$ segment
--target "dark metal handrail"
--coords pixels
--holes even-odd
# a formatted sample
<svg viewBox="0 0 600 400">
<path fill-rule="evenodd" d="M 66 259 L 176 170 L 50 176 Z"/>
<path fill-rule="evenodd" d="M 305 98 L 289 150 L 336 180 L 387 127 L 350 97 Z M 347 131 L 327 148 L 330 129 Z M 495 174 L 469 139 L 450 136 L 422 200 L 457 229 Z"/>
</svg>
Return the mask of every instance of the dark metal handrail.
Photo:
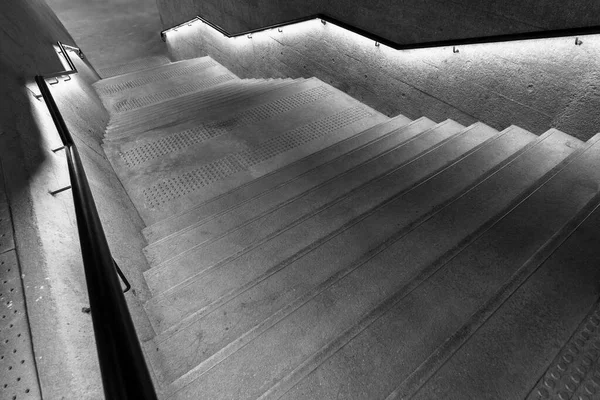
<svg viewBox="0 0 600 400">
<path fill-rule="evenodd" d="M 72 74 L 78 72 L 60 41 L 59 46 L 71 69 L 46 76 L 36 76 L 35 80 L 46 103 L 64 146 L 67 158 L 87 286 L 104 392 L 106 399 L 130 400 L 134 399 L 153 400 L 157 399 L 148 368 L 116 273 L 116 264 L 112 258 L 78 150 L 45 80 L 46 78 Z"/>
<path fill-rule="evenodd" d="M 165 42 L 166 38 L 166 32 L 188 25 L 196 21 L 200 21 L 210 26 L 228 38 L 246 36 L 255 33 L 291 25 L 315 19 L 319 19 L 325 23 L 329 23 L 345 29 L 372 40 L 376 43 L 398 50 L 406 50 L 424 48 L 462 45 L 536 39 L 596 34 L 600 34 L 600 26 L 561 29 L 486 36 L 467 38 L 433 41 L 409 44 L 401 44 L 372 33 L 342 21 L 323 13 L 319 13 L 296 19 L 290 20 L 267 26 L 236 33 L 230 33 L 223 28 L 216 24 L 207 20 L 201 16 L 197 16 L 187 21 L 161 31 L 161 37 Z"/>
</svg>

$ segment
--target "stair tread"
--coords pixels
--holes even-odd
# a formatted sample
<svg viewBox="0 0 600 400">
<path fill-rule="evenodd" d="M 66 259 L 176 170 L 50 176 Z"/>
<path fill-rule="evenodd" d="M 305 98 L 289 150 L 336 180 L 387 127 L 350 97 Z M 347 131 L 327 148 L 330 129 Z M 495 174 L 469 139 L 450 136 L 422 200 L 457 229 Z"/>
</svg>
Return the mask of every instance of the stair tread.
<svg viewBox="0 0 600 400">
<path fill-rule="evenodd" d="M 257 252 L 264 252 L 269 240 L 280 242 L 295 232 L 304 233 L 306 224 L 321 220 L 326 215 L 336 215 L 337 210 L 349 205 L 354 209 L 340 215 L 343 219 L 348 218 L 360 209 L 361 202 L 367 204 L 376 200 L 375 196 L 368 197 L 372 190 L 379 190 L 383 200 L 401 187 L 409 185 L 432 168 L 423 160 L 428 160 L 434 156 L 426 153 L 463 130 L 461 125 L 451 122 L 440 124 L 413 138 L 414 130 L 424 130 L 423 125 L 413 125 L 404 130 L 409 137 L 400 142 L 398 147 L 371 162 L 361 165 L 349 173 L 333 180 L 293 202 L 273 211 L 265 216 L 200 247 L 188 251 L 164 264 L 146 271 L 145 278 L 153 293 L 163 292 L 171 286 L 182 283 L 187 279 L 206 279 L 204 272 L 231 259 L 238 263 L 250 262 L 246 259 Z M 328 229 L 335 229 L 332 224 L 305 235 L 273 259 L 267 260 L 269 264 L 313 237 L 321 235 Z M 437 166 L 447 161 L 448 156 L 430 163 Z M 416 172 L 405 172 L 415 170 L 417 164 L 425 164 L 424 170 Z M 394 185 L 384 186 L 389 182 L 395 182 L 396 177 L 401 180 Z M 200 253 L 204 254 L 201 261 L 196 258 Z"/>
<path fill-rule="evenodd" d="M 146 107 L 143 114 L 138 113 L 119 120 L 113 120 L 113 125 L 109 125 L 108 130 L 109 137 L 118 140 L 126 138 L 130 139 L 133 135 L 141 133 L 145 130 L 178 124 L 188 120 L 193 120 L 201 116 L 210 115 L 208 112 L 224 105 L 229 100 L 236 98 L 238 102 L 253 96 L 275 90 L 281 87 L 293 84 L 293 82 L 284 82 L 273 85 L 265 85 L 259 82 L 234 81 L 230 84 L 226 83 L 212 89 L 173 100 L 166 103 L 167 109 L 163 108 L 165 104 L 154 107 Z"/>
<path fill-rule="evenodd" d="M 600 224 L 600 213 L 597 208 L 548 259 L 531 268 L 532 275 L 491 315 L 460 349 L 452 349 L 448 352 L 450 356 L 413 398 L 422 399 L 430 398 L 434 393 L 439 396 L 451 398 L 459 392 L 474 399 L 492 391 L 502 398 L 525 398 L 554 357 L 589 310 L 596 306 L 598 298 L 597 285 L 600 275 L 596 260 L 600 257 L 597 235 Z M 560 390 L 561 386 L 551 379 L 545 387 Z M 583 386 L 574 385 L 571 391 L 583 393 Z M 531 398 L 541 398 L 536 390 Z M 590 195 L 590 186 L 585 194 Z M 566 378 L 574 376 L 572 371 Z M 597 175 L 594 184 L 598 185 Z M 593 203 L 598 204 L 597 196 Z M 464 376 L 470 376 L 466 382 Z"/>
<path fill-rule="evenodd" d="M 191 226 L 159 241 L 150 244 L 144 250 L 151 266 L 157 265 L 192 247 L 196 247 L 205 241 L 229 231 L 245 222 L 271 211 L 278 205 L 283 205 L 307 195 L 309 190 L 315 189 L 330 180 L 346 174 L 348 170 L 380 156 L 384 152 L 402 143 L 401 137 L 407 140 L 422 131 L 413 128 L 423 126 L 427 128 L 432 126 L 433 122 L 426 120 L 419 120 L 407 126 L 393 130 L 369 144 L 355 151 L 347 153 L 329 163 L 314 168 L 293 180 L 240 205 L 236 208 L 231 208 L 225 213 Z"/>
<path fill-rule="evenodd" d="M 205 119 L 201 124 L 187 125 L 184 130 L 177 131 L 171 129 L 171 134 L 161 131 L 154 135 L 147 135 L 133 142 L 112 145 L 110 151 L 115 153 L 113 163 L 123 169 L 133 171 L 159 163 L 161 169 L 166 169 L 165 160 L 166 156 L 175 156 L 179 159 L 191 153 L 195 154 L 197 147 L 207 141 L 223 135 L 235 135 L 235 131 L 254 129 L 252 125 L 275 118 L 289 116 L 290 112 L 302 111 L 301 106 L 310 104 L 318 100 L 333 96 L 334 92 L 329 90 L 321 83 L 313 81 L 289 85 L 269 91 L 259 96 L 254 96 L 241 104 L 235 101 L 228 107 L 222 107 L 216 112 L 211 112 L 210 117 Z"/>
<path fill-rule="evenodd" d="M 171 106 L 169 110 L 154 114 L 151 121 L 145 120 L 147 127 L 140 125 L 125 130 L 121 129 L 122 133 L 106 138 L 105 145 L 117 148 L 129 145 L 133 147 L 135 143 L 151 142 L 168 136 L 186 129 L 191 129 L 199 125 L 219 121 L 213 116 L 222 114 L 222 110 L 227 107 L 227 103 L 245 104 L 249 99 L 283 89 L 293 83 L 286 82 L 271 86 L 253 84 L 250 91 L 247 86 L 230 86 L 208 96 L 200 98 L 185 104 L 185 110 L 178 104 Z"/>
<path fill-rule="evenodd" d="M 139 69 L 105 78 L 102 79 L 96 82 L 92 85 L 96 90 L 101 92 L 103 89 L 110 86 L 119 85 L 135 80 L 152 76 L 170 70 L 184 68 L 199 62 L 205 62 L 210 60 L 214 61 L 213 59 L 207 56 L 208 57 L 202 57 L 186 60 L 165 63 L 163 64 L 152 65 L 148 68 Z"/>
<path fill-rule="evenodd" d="M 218 65 L 215 61 L 207 57 L 188 61 L 184 63 L 172 63 L 167 67 L 162 68 L 154 73 L 133 74 L 129 76 L 125 76 L 118 79 L 100 80 L 92 85 L 102 100 L 112 99 L 123 95 L 133 90 L 139 90 L 140 87 L 151 85 L 153 83 L 162 81 L 214 66 Z"/>
<path fill-rule="evenodd" d="M 306 303 L 251 342 L 203 374 L 200 379 L 189 382 L 178 392 L 175 398 L 183 398 L 193 391 L 215 399 L 231 397 L 233 393 L 243 387 L 243 392 L 249 397 L 257 396 L 267 389 L 264 383 L 275 382 L 288 374 L 308 357 L 360 321 L 359 317 L 404 284 L 421 269 L 456 247 L 465 238 L 477 231 L 489 219 L 506 207 L 527 188 L 567 156 L 573 150 L 557 142 L 553 142 L 550 136 L 522 155 L 471 191 L 440 211 L 430 220 L 416 228 L 408 235 L 378 253 L 338 282 Z M 224 379 L 232 383 L 226 388 L 217 388 L 213 384 Z M 463 215 L 466 210 L 471 210 L 470 218 L 457 220 L 456 215 Z M 406 267 L 391 270 L 386 266 L 399 264 Z"/>
<path fill-rule="evenodd" d="M 282 385 L 271 390 L 271 395 L 285 391 L 285 398 L 327 398 L 327 391 L 340 386 L 344 388 L 343 398 L 353 398 L 352 393 L 360 388 L 369 393 L 369 398 L 384 398 L 394 390 L 392 398 L 410 398 L 446 360 L 453 349 L 457 349 L 464 341 L 463 335 L 457 333 L 462 326 L 473 325 L 478 312 L 498 293 L 502 293 L 507 283 L 512 281 L 532 258 L 545 258 L 561 241 L 544 250 L 545 245 L 555 238 L 556 233 L 580 214 L 594 197 L 587 187 L 582 191 L 581 181 L 589 180 L 589 175 L 582 179 L 580 167 L 571 164 L 566 166 L 535 192 L 479 236 L 474 238 L 463 250 L 441 263 L 434 264 L 418 277 L 413 285 L 384 303 L 379 312 L 369 316 L 370 324 L 355 335 L 348 333 L 347 338 L 336 345 L 340 350 L 325 361 L 323 356 L 318 362 L 302 371 Z M 453 381 L 460 384 L 460 394 L 470 398 L 484 398 L 484 393 L 467 395 L 465 389 L 473 382 L 489 391 L 490 377 L 472 380 L 473 374 L 469 373 L 469 382 L 459 379 Z M 378 362 L 347 367 L 350 360 L 363 359 L 367 350 Z M 454 398 L 457 394 L 430 392 L 421 398 Z M 481 362 L 474 362 L 472 371 L 488 372 Z M 330 387 L 321 387 L 315 384 L 315 379 L 329 381 Z M 523 398 L 525 396 L 505 393 L 501 398 Z M 469 354 L 481 356 L 485 351 L 474 351 Z M 595 181 L 600 182 L 600 174 L 596 173 Z M 489 359 L 489 365 L 501 365 Z M 512 284 L 518 286 L 523 279 Z M 571 192 L 564 188 L 575 188 Z"/>
<path fill-rule="evenodd" d="M 148 175 L 139 175 L 129 181 L 123 182 L 125 187 L 145 222 L 149 223 L 193 207 L 197 202 L 217 196 L 229 190 L 233 187 L 247 182 L 286 165 L 329 145 L 386 120 L 386 117 L 362 105 L 357 105 L 356 101 L 342 97 L 336 97 L 339 101 L 326 103 L 320 102 L 321 107 L 311 111 L 316 116 L 307 115 L 305 124 L 288 131 L 272 125 L 273 131 L 269 132 L 271 139 L 250 143 L 241 136 L 227 145 L 222 139 L 209 141 L 204 147 L 203 152 L 212 162 L 205 160 L 196 163 L 196 167 L 181 168 L 168 172 L 159 172 L 149 179 Z M 216 158 L 216 153 L 209 153 L 207 149 L 217 150 L 218 143 L 226 145 L 219 150 L 220 158 Z M 296 118 L 288 120 L 285 125 L 290 126 L 303 119 Z"/>
<path fill-rule="evenodd" d="M 332 276 L 340 273 L 335 271 L 339 266 L 350 265 L 352 260 L 374 248 L 388 238 L 391 234 L 400 229 L 408 230 L 421 219 L 432 213 L 444 203 L 449 201 L 485 173 L 485 168 L 475 172 L 471 167 L 484 162 L 488 163 L 488 170 L 516 150 L 532 140 L 531 136 L 516 131 L 499 135 L 459 163 L 451 166 L 411 191 L 407 192 L 371 217 L 365 219 L 326 242 L 313 252 L 278 274 L 276 278 L 278 285 L 271 284 L 266 280 L 226 303 L 216 311 L 207 313 L 190 324 L 173 329 L 157 338 L 166 349 L 180 343 L 187 342 L 189 334 L 194 334 L 200 325 L 204 333 L 210 331 L 209 337 L 231 340 L 236 335 L 241 335 L 254 324 L 283 309 L 286 303 L 306 295 L 311 287 L 318 288 Z M 177 357 L 175 366 L 180 367 L 186 361 L 193 366 L 199 355 L 206 356 L 210 349 L 216 345 L 212 343 L 201 343 L 202 350 L 185 357 Z M 256 308 L 243 310 L 239 308 L 250 299 L 266 298 L 271 298 L 272 302 L 264 303 L 258 313 Z M 422 201 L 423 193 L 427 193 L 433 187 L 439 187 L 439 196 Z M 501 144 L 507 146 L 502 156 L 489 157 L 494 154 L 493 149 Z M 229 324 L 230 318 L 239 318 L 234 327 Z M 163 354 L 180 354 L 172 348 L 171 351 L 162 351 Z M 395 215 L 395 221 L 386 223 L 390 215 Z M 172 371 L 174 367 L 168 368 L 164 365 L 164 371 Z M 220 313 L 226 313 L 227 317 L 223 317 Z M 223 326 L 231 328 L 223 331 Z M 406 206 L 407 212 L 401 212 Z M 274 291 L 282 293 L 276 296 Z M 352 246 L 345 245 L 352 242 Z"/>
<path fill-rule="evenodd" d="M 101 98 L 106 108 L 113 114 L 118 114 L 130 104 L 138 100 L 156 92 L 168 91 L 176 88 L 180 88 L 192 82 L 204 80 L 213 79 L 225 74 L 232 74 L 227 69 L 217 64 L 208 66 L 204 65 L 195 65 L 196 69 L 189 68 L 188 71 L 178 71 L 182 73 L 165 79 L 155 79 L 148 82 L 143 85 L 138 85 L 127 90 L 111 95 L 103 95 Z"/>
<path fill-rule="evenodd" d="M 143 232 L 147 239 L 151 243 L 178 232 L 192 225 L 199 224 L 205 219 L 256 198 L 271 190 L 275 190 L 281 185 L 292 181 L 303 174 L 329 162 L 337 157 L 344 157 L 346 153 L 367 144 L 372 140 L 376 140 L 380 135 L 389 133 L 389 129 L 399 128 L 409 123 L 410 119 L 400 116 L 384 122 L 364 132 L 328 147 L 321 152 L 310 155 L 283 169 L 274 172 L 248 184 L 237 188 L 207 202 L 202 203 L 190 210 L 162 220 L 145 228 Z M 432 126 L 433 122 L 427 119 L 422 119 L 428 121 Z"/>
</svg>

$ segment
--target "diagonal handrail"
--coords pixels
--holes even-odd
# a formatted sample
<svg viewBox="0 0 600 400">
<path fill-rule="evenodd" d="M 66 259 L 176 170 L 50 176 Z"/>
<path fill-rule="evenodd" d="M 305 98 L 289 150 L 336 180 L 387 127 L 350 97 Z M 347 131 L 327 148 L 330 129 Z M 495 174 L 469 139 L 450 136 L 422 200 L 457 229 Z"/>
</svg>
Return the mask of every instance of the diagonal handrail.
<svg viewBox="0 0 600 400">
<path fill-rule="evenodd" d="M 377 44 L 382 44 L 396 50 L 407 50 L 425 48 L 474 44 L 502 42 L 521 40 L 538 39 L 571 36 L 595 34 L 600 34 L 600 26 L 596 26 L 539 31 L 486 36 L 456 39 L 443 40 L 406 44 L 398 43 L 350 24 L 342 21 L 323 13 L 318 13 L 304 17 L 285 21 L 280 23 L 236 33 L 231 33 L 218 25 L 198 15 L 188 21 L 184 22 L 163 30 L 160 33 L 162 40 L 166 42 L 166 33 L 197 21 L 205 23 L 225 36 L 229 38 L 245 36 L 264 31 L 279 28 L 312 20 L 318 19 L 325 23 L 330 23 L 337 26 L 372 40 Z"/>
<path fill-rule="evenodd" d="M 62 141 L 67 158 L 87 286 L 104 392 L 106 399 L 129 400 L 137 399 L 150 400 L 157 399 L 150 375 L 117 275 L 115 271 L 117 267 L 111 255 L 80 156 L 76 146 L 45 80 L 78 72 L 66 51 L 65 46 L 58 42 L 60 48 L 69 65 L 69 70 L 35 78 Z M 71 50 L 82 51 L 72 46 L 68 46 Z"/>
</svg>

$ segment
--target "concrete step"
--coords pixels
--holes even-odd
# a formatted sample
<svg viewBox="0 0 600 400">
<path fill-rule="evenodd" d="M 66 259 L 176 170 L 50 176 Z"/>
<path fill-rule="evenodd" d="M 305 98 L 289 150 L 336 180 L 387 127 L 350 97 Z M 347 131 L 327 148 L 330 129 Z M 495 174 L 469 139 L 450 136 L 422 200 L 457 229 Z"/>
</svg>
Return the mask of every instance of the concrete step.
<svg viewBox="0 0 600 400">
<path fill-rule="evenodd" d="M 169 236 L 146 247 L 145 252 L 151 266 L 155 266 L 193 247 L 197 247 L 209 240 L 222 235 L 226 232 L 267 214 L 276 207 L 280 208 L 288 205 L 309 194 L 311 190 L 316 190 L 324 185 L 329 184 L 331 179 L 338 179 L 342 174 L 346 175 L 352 169 L 377 157 L 381 157 L 383 153 L 400 145 L 434 124 L 431 120 L 421 119 L 409 125 L 391 131 L 374 141 L 351 152 L 345 154 L 319 167 L 314 168 L 292 180 L 251 200 L 241 204 L 236 208 L 221 213 Z M 387 123 L 378 126 L 382 128 L 392 125 Z M 352 185 L 356 185 L 355 179 Z"/>
<path fill-rule="evenodd" d="M 378 246 L 399 230 L 407 232 L 458 196 L 468 187 L 483 179 L 515 152 L 534 139 L 531 135 L 515 129 L 496 136 L 463 159 L 397 198 L 381 209 L 347 229 L 288 266 L 244 292 L 224 303 L 219 307 L 206 312 L 201 317 L 162 334 L 156 339 L 156 346 L 160 349 L 157 369 L 168 373 L 166 380 L 174 380 L 192 368 L 209 359 L 208 365 L 216 361 L 216 354 L 224 350 L 229 353 L 240 344 L 239 338 L 256 337 L 277 319 L 344 274 L 343 268 Z M 185 343 L 200 330 L 219 340 L 199 344 L 201 350 L 185 357 L 169 358 L 174 354 L 180 354 L 174 346 Z M 272 301 L 258 303 L 246 312 L 241 310 L 250 298 L 259 299 L 269 297 Z M 239 318 L 238 322 L 231 326 L 231 318 Z M 429 196 L 432 189 L 437 190 L 437 196 Z M 424 202 L 423 195 L 429 195 Z M 487 163 L 487 170 L 482 166 Z M 502 151 L 497 150 L 502 145 Z"/>
<path fill-rule="evenodd" d="M 598 356 L 597 343 L 586 343 L 591 331 L 597 329 L 593 324 L 577 333 L 577 327 L 593 308 L 597 308 L 600 273 L 597 262 L 600 256 L 600 248 L 597 244 L 597 233 L 600 226 L 598 161 L 600 154 L 596 149 L 588 153 L 585 172 L 579 162 L 568 179 L 564 179 L 555 190 L 579 203 L 589 199 L 588 204 L 572 222 L 556 235 L 559 246 L 549 246 L 544 255 L 533 257 L 503 285 L 503 289 L 490 299 L 468 323 L 462 326 L 446 345 L 437 350 L 443 363 L 433 363 L 429 380 L 413 389 L 416 399 L 427 399 L 434 395 L 445 398 L 460 396 L 477 398 L 491 392 L 497 394 L 499 398 L 597 398 L 598 377 L 593 368 Z M 551 212 L 538 218 L 540 223 L 554 213 L 561 214 L 565 202 L 556 202 Z M 565 350 L 559 362 L 552 361 L 574 333 L 573 346 Z M 540 383 L 536 384 L 549 364 L 551 369 Z M 540 202 L 551 204 L 554 199 L 540 198 Z M 589 319 L 597 324 L 597 318 Z"/>
<path fill-rule="evenodd" d="M 196 153 L 196 147 L 207 141 L 224 135 L 231 134 L 238 130 L 246 132 L 254 124 L 277 117 L 290 118 L 292 113 L 301 111 L 303 106 L 332 96 L 336 93 L 322 83 L 306 81 L 300 84 L 295 84 L 271 91 L 262 96 L 256 96 L 246 101 L 243 109 L 236 107 L 237 103 L 233 102 L 231 107 L 222 108 L 220 115 L 211 115 L 211 119 L 217 122 L 205 122 L 194 127 L 173 133 L 167 136 L 163 134 L 159 137 L 146 135 L 141 139 L 120 145 L 116 144 L 106 148 L 108 154 L 113 156 L 112 163 L 119 168 L 135 171 L 141 168 L 146 169 L 159 163 L 161 168 L 168 168 L 164 161 L 171 157 L 183 158 Z"/>
<path fill-rule="evenodd" d="M 237 103 L 250 98 L 275 89 L 282 86 L 293 84 L 293 82 L 270 83 L 241 81 L 237 81 L 230 84 L 224 84 L 204 92 L 183 97 L 155 107 L 146 107 L 143 113 L 132 114 L 115 121 L 106 129 L 111 140 L 134 136 L 143 132 L 161 127 L 176 125 L 199 118 L 206 118 L 211 107 L 214 108 L 227 105 L 228 99 Z"/>
<path fill-rule="evenodd" d="M 166 56 L 154 56 L 150 57 L 147 57 L 129 62 L 125 64 L 111 66 L 98 69 L 98 73 L 103 80 L 107 80 L 124 75 L 167 65 L 171 63 L 170 59 Z"/>
<path fill-rule="evenodd" d="M 200 315 L 207 307 L 220 303 L 222 299 L 263 279 L 265 274 L 271 274 L 287 265 L 291 260 L 300 258 L 328 240 L 353 227 L 357 222 L 369 217 L 372 213 L 394 201 L 449 164 L 453 163 L 460 154 L 470 150 L 496 132 L 487 127 L 488 133 L 483 129 L 471 129 L 402 168 L 354 190 L 329 204 L 325 204 L 314 212 L 309 209 L 307 215 L 282 228 L 276 229 L 271 228 L 262 239 L 263 232 L 255 227 L 253 232 L 258 239 L 248 244 L 237 234 L 247 231 L 246 227 L 204 247 L 202 262 L 196 258 L 197 271 L 191 278 L 146 302 L 146 309 L 154 320 L 157 333 L 169 326 L 178 323 L 183 319 Z M 186 254 L 180 262 L 183 266 L 194 265 L 194 256 Z M 233 252 L 227 244 L 239 244 L 243 251 Z M 292 211 L 283 207 L 270 221 L 277 221 L 281 213 Z M 179 299 L 188 295 L 189 304 L 179 307 Z M 174 273 L 166 272 L 165 280 L 172 280 Z M 212 282 L 210 289 L 203 286 L 206 282 Z M 177 274 L 189 273 L 178 268 Z M 416 171 L 418 165 L 421 169 Z"/>
<path fill-rule="evenodd" d="M 365 322 L 363 317 L 407 284 L 426 267 L 450 252 L 455 252 L 465 240 L 484 228 L 487 222 L 519 202 L 524 194 L 573 150 L 564 144 L 564 138 L 548 134 L 512 162 L 478 185 L 401 238 L 386 241 L 384 247 L 367 254 L 342 278 L 306 302 L 261 334 L 199 376 L 192 373 L 181 378 L 173 385 L 177 392 L 172 398 L 189 398 L 194 393 L 201 393 L 208 398 L 256 398 L 265 392 L 274 383 L 292 382 L 298 371 L 309 368 L 323 358 L 329 358 L 327 351 L 346 332 Z M 229 382 L 225 387 L 221 383 Z"/>
<path fill-rule="evenodd" d="M 198 280 L 211 269 L 219 268 L 249 252 L 253 254 L 262 250 L 270 240 L 282 235 L 278 240 L 282 240 L 296 232 L 302 232 L 305 224 L 313 217 L 317 222 L 354 201 L 363 201 L 363 209 L 376 206 L 380 202 L 400 190 L 398 187 L 408 187 L 434 169 L 443 166 L 452 153 L 428 165 L 426 161 L 435 156 L 424 157 L 464 128 L 455 122 L 449 121 L 427 130 L 428 124 L 411 124 L 402 131 L 398 145 L 378 157 L 351 170 L 335 179 L 331 180 L 293 201 L 231 231 L 191 249 L 147 271 L 145 277 L 151 291 L 156 294 L 171 289 L 172 294 L 176 292 L 174 286 L 190 279 Z M 364 194 L 390 182 L 395 178 L 407 180 L 397 186 L 389 186 L 383 190 L 379 190 L 381 196 L 364 199 Z M 315 231 L 287 249 L 289 252 L 303 243 L 329 229 L 335 229 L 334 224 Z M 342 216 L 349 219 L 361 209 L 359 203 L 353 206 L 354 210 Z M 414 165 L 426 164 L 423 171 L 413 172 Z M 203 254 L 202 259 L 198 261 L 198 254 Z"/>
<path fill-rule="evenodd" d="M 217 78 L 223 75 L 233 75 L 229 70 L 215 63 L 208 66 L 204 64 L 197 64 L 187 69 L 187 73 L 175 75 L 169 78 L 161 79 L 156 79 L 144 85 L 137 86 L 125 91 L 120 92 L 110 96 L 103 96 L 102 99 L 105 106 L 111 114 L 116 114 L 136 108 L 141 108 L 133 106 L 140 104 L 144 104 L 144 100 L 148 97 L 153 96 L 157 93 L 178 93 L 177 96 L 183 96 L 194 91 L 194 82 L 206 81 Z"/>
<path fill-rule="evenodd" d="M 491 311 L 488 305 L 498 297 L 507 298 L 506 287 L 519 287 L 528 275 L 521 272 L 549 256 L 572 230 L 574 221 L 589 213 L 588 205 L 595 195 L 580 185 L 589 175 L 582 179 L 580 165 L 574 168 L 577 158 L 571 157 L 575 162 L 569 165 L 564 164 L 558 175 L 548 174 L 544 183 L 538 190 L 534 191 L 512 210 L 487 224 L 486 229 L 471 238 L 459 252 L 455 252 L 432 264 L 405 287 L 368 314 L 360 328 L 347 331 L 344 338 L 327 346 L 328 358 L 323 353 L 316 363 L 283 379 L 281 383 L 271 388 L 265 398 L 274 398 L 285 392 L 285 398 L 327 398 L 328 392 L 343 387 L 342 398 L 412 398 L 423 383 L 434 380 L 436 371 L 469 339 L 463 332 L 473 332 L 480 324 L 481 313 L 488 315 Z M 539 360 L 530 364 L 530 358 L 503 364 L 504 335 L 496 333 L 495 339 L 488 335 L 486 346 L 496 346 L 499 350 L 495 359 L 488 358 L 489 352 L 481 348 L 470 354 L 471 361 L 466 381 L 455 369 L 451 373 L 455 379 L 444 381 L 449 386 L 435 385 L 439 390 L 430 391 L 420 398 L 486 398 L 486 394 L 494 393 L 494 398 L 525 398 L 511 391 L 518 387 L 510 383 L 516 368 L 527 365 L 523 370 L 518 371 L 519 378 L 546 364 Z M 512 371 L 506 370 L 505 382 L 499 384 L 490 369 L 502 369 L 501 365 L 510 365 Z M 367 355 L 376 362 L 348 367 L 349 360 L 363 359 Z M 521 325 L 508 327 L 517 340 Z M 327 386 L 319 386 L 316 380 L 329 382 Z M 359 388 L 363 391 L 361 396 L 352 396 Z M 564 188 L 579 188 L 567 193 Z M 460 387 L 459 391 L 452 390 L 453 386 Z M 532 312 L 537 313 L 540 309 L 536 307 Z M 491 390 L 489 385 L 499 385 Z"/>
<path fill-rule="evenodd" d="M 276 82 L 266 82 L 263 80 L 249 79 L 245 79 L 231 82 L 195 95 L 194 94 L 173 100 L 164 104 L 165 105 L 145 109 L 125 115 L 121 115 L 113 116 L 109 128 L 117 128 L 140 119 L 151 118 L 158 112 L 162 115 L 169 115 L 171 111 L 177 111 L 180 113 L 190 110 L 195 112 L 181 114 L 183 118 L 190 116 L 195 117 L 199 111 L 207 107 L 214 107 L 220 105 L 225 106 L 229 102 L 242 103 L 241 99 L 248 99 L 253 96 L 295 83 L 295 80 L 283 80 Z M 211 103 L 206 103 L 207 99 L 211 99 Z"/>
<path fill-rule="evenodd" d="M 102 99 L 109 98 L 118 95 L 123 92 L 158 81 L 169 79 L 177 76 L 186 74 L 199 68 L 207 68 L 218 64 L 208 56 L 199 58 L 171 63 L 166 66 L 161 66 L 129 74 L 123 75 L 108 79 L 103 79 L 94 83 L 93 86 Z"/>
<path fill-rule="evenodd" d="M 322 101 L 303 108 L 311 111 L 305 114 L 299 113 L 293 118 L 277 122 L 270 120 L 263 130 L 253 138 L 248 137 L 248 131 L 241 136 L 226 135 L 206 142 L 198 156 L 185 160 L 195 164 L 191 167 L 183 162 L 171 171 L 157 171 L 150 175 L 138 175 L 129 181 L 123 183 L 142 218 L 147 224 L 194 207 L 199 202 L 207 200 L 273 171 L 384 121 L 388 118 L 348 97 L 335 96 L 333 101 L 326 103 Z M 226 137 L 232 139 L 228 143 Z"/>
<path fill-rule="evenodd" d="M 264 196 L 269 196 L 271 191 L 279 190 L 282 185 L 293 184 L 294 180 L 303 178 L 304 174 L 312 174 L 314 170 L 343 158 L 355 151 L 359 151 L 363 148 L 380 139 L 386 137 L 412 121 L 401 115 L 331 146 L 318 153 L 312 154 L 290 165 L 240 187 L 198 205 L 187 212 L 164 219 L 144 229 L 143 233 L 149 243 L 155 242 L 225 213 L 229 210 Z M 425 118 L 421 118 L 413 123 L 418 124 L 428 121 L 429 127 L 433 126 L 434 122 Z"/>
<path fill-rule="evenodd" d="M 178 125 L 203 115 L 203 110 L 214 104 L 221 104 L 229 99 L 252 95 L 252 90 L 261 88 L 267 89 L 268 85 L 255 81 L 240 80 L 228 82 L 198 93 L 171 100 L 171 101 L 128 113 L 124 113 L 112 117 L 106 130 L 105 142 L 129 141 L 141 134 L 167 126 Z"/>
<path fill-rule="evenodd" d="M 199 80 L 191 81 L 176 87 L 167 89 L 159 92 L 155 92 L 146 94 L 134 99 L 128 100 L 115 104 L 114 108 L 107 110 L 112 114 L 119 114 L 125 112 L 129 112 L 153 105 L 163 103 L 192 93 L 201 92 L 207 89 L 229 81 L 240 79 L 226 70 L 214 67 L 219 73 L 214 76 L 208 75 Z"/>
<path fill-rule="evenodd" d="M 132 120 L 128 121 L 129 124 L 137 124 L 139 125 L 118 135 L 113 134 L 103 140 L 106 146 L 117 146 L 147 142 L 160 139 L 173 134 L 187 129 L 191 129 L 201 124 L 218 122 L 214 115 L 227 119 L 228 114 L 221 116 L 222 110 L 235 106 L 242 108 L 252 99 L 284 88 L 296 82 L 278 82 L 274 84 L 266 84 L 257 82 L 232 85 L 223 85 L 218 91 L 200 99 L 190 100 L 190 104 L 169 104 L 168 110 L 162 109 L 150 117 L 135 118 L 139 121 Z"/>
</svg>

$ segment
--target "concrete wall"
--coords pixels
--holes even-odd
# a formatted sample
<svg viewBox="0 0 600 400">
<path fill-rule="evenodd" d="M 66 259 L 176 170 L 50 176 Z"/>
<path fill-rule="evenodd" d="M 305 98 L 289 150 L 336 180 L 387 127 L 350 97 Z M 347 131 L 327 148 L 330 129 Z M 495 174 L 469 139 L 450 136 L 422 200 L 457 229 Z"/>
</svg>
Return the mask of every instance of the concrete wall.
<svg viewBox="0 0 600 400">
<path fill-rule="evenodd" d="M 342 21 L 401 44 L 408 44 L 464 38 L 600 25 L 600 2 L 593 0 L 453 0 L 399 0 L 391 1 L 369 0 L 206 0 L 157 0 L 162 22 L 165 28 L 187 20 L 198 14 L 233 33 L 266 26 L 318 13 L 325 13 Z"/>
<path fill-rule="evenodd" d="M 43 397 L 49 399 L 97 399 L 103 397 L 90 315 L 82 312 L 82 307 L 89 307 L 76 225 L 71 190 L 53 196 L 48 192 L 69 185 L 68 174 L 64 152 L 51 152 L 61 144 L 45 103 L 34 96 L 39 92 L 33 81 L 35 74 L 45 74 L 65 69 L 52 46 L 58 39 L 68 44 L 75 44 L 63 26 L 43 0 L 11 0 L 0 4 L 0 157 L 14 228 L 15 241 L 25 292 L 36 363 Z M 90 85 L 96 78 L 94 71 L 75 56 L 74 60 L 81 73 L 69 80 L 50 87 L 77 142 L 114 256 L 136 289 L 126 296 L 143 340 L 154 336 L 139 306 L 146 296 L 140 273 L 146 268 L 141 250 L 144 244 L 139 232 L 142 223 L 100 148 L 100 141 L 108 116 Z"/>
<path fill-rule="evenodd" d="M 113 0 L 91 1 L 69 0 L 47 0 L 48 3 L 84 51 L 94 66 L 103 77 L 113 75 L 110 71 L 115 67 L 142 58 L 153 57 L 166 55 L 165 48 L 159 36 L 161 25 L 155 0 Z"/>
<path fill-rule="evenodd" d="M 581 37 L 583 44 L 577 47 L 574 38 L 567 38 L 462 46 L 454 53 L 452 48 L 442 48 L 402 51 L 395 51 L 384 46 L 376 47 L 373 42 L 334 26 L 313 21 L 285 28 L 256 34 L 250 39 L 245 37 L 228 39 L 204 24 L 199 22 L 168 33 L 167 43 L 174 59 L 184 59 L 208 54 L 242 77 L 318 77 L 389 116 L 403 114 L 411 118 L 426 116 L 439 122 L 450 117 L 465 125 L 480 120 L 500 130 L 514 123 L 539 135 L 554 126 L 585 141 L 600 129 L 600 91 L 597 83 L 600 77 L 600 35 Z"/>
</svg>

